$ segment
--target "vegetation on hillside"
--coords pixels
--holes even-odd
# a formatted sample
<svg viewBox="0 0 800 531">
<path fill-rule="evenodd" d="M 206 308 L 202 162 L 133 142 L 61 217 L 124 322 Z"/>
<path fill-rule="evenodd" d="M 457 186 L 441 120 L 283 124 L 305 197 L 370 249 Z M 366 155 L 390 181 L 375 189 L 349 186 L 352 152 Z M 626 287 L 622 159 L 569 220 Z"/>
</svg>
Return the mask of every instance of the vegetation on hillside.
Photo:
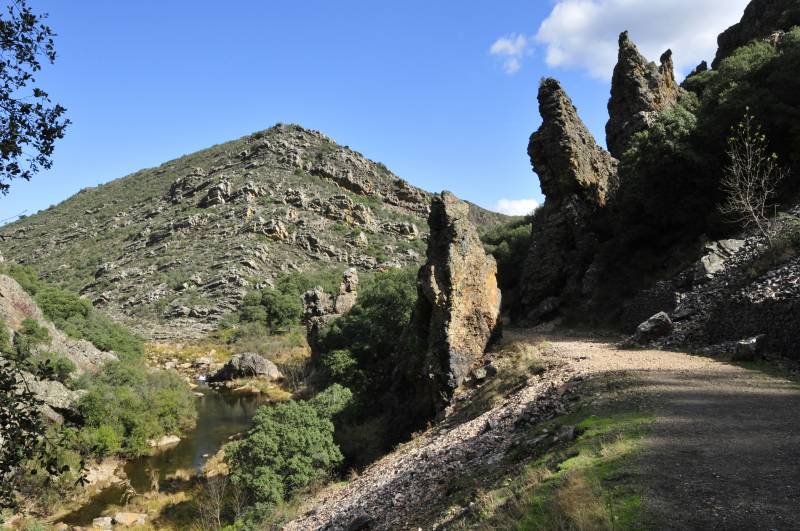
<svg viewBox="0 0 800 531">
<path fill-rule="evenodd" d="M 487 253 L 493 255 L 497 262 L 498 270 L 498 280 L 501 290 L 505 291 L 518 285 L 523 270 L 522 265 L 525 261 L 530 248 L 533 218 L 534 214 L 532 214 L 505 224 L 499 224 L 484 231 L 480 235 Z"/>
<path fill-rule="evenodd" d="M 3 480 L 0 498 L 2 505 L 13 505 L 16 492 L 43 508 L 61 500 L 74 490 L 85 458 L 111 455 L 136 456 L 151 451 L 150 442 L 164 435 L 178 435 L 193 427 L 196 417 L 195 398 L 186 382 L 174 372 L 152 371 L 145 366 L 142 354 L 142 341 L 125 328 L 104 316 L 75 294 L 42 281 L 29 268 L 7 265 L 2 270 L 18 280 L 40 306 L 43 313 L 60 329 L 73 337 L 88 339 L 100 348 L 113 349 L 119 356 L 119 360 L 105 363 L 93 375 L 87 372 L 75 379 L 76 367 L 72 361 L 48 350 L 51 338 L 47 328 L 32 318 L 26 318 L 13 334 L 4 323 L 0 323 L 0 364 L 4 369 L 0 378 L 0 402 L 6 443 L 0 447 L 0 476 Z M 40 414 L 41 400 L 25 386 L 18 388 L 18 374 L 31 373 L 40 379 L 60 381 L 71 388 L 86 391 L 75 406 L 75 418 L 69 417 L 64 424 L 48 426 Z"/>
<path fill-rule="evenodd" d="M 144 352 L 142 339 L 132 333 L 126 328 L 93 308 L 90 302 L 69 290 L 61 288 L 39 279 L 36 273 L 32 268 L 15 264 L 7 264 L 0 271 L 14 278 L 34 299 L 44 315 L 66 334 L 75 339 L 86 339 L 102 351 L 113 351 L 121 357 L 135 359 L 141 358 Z"/>
</svg>

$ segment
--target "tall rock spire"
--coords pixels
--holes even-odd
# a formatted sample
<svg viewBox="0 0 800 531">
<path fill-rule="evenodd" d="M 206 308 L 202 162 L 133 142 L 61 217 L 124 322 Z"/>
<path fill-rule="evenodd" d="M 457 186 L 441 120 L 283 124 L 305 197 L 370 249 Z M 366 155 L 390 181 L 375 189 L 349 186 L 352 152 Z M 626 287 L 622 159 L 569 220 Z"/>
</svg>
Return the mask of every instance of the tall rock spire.
<svg viewBox="0 0 800 531">
<path fill-rule="evenodd" d="M 616 187 L 617 161 L 609 153 L 600 147 L 579 117 L 573 104 L 556 79 L 546 79 L 541 82 L 538 96 L 539 108 L 543 121 L 540 127 L 531 137 L 528 149 L 534 171 L 538 174 L 542 190 L 546 197 L 545 205 L 535 216 L 529 253 L 523 268 L 520 293 L 517 300 L 512 300 L 514 312 L 518 317 L 533 324 L 556 317 L 563 307 L 571 307 L 581 299 L 585 275 L 593 260 L 598 240 L 593 224 Z"/>
<path fill-rule="evenodd" d="M 660 112 L 676 103 L 682 92 L 675 79 L 671 50 L 667 50 L 660 58 L 660 65 L 648 61 L 629 38 L 628 32 L 623 32 L 619 38 L 619 49 L 618 60 L 613 73 L 610 99 L 608 104 L 609 120 L 606 126 L 607 145 L 613 157 L 620 158 L 629 147 L 631 138 L 634 134 L 647 128 L 651 125 Z"/>
<path fill-rule="evenodd" d="M 616 161 L 603 149 L 598 145 L 588 129 L 578 116 L 576 108 L 557 80 L 549 78 L 542 81 L 538 95 L 539 107 L 543 122 L 540 128 L 531 136 L 528 151 L 532 165 L 539 178 L 542 191 L 549 202 L 557 202 L 562 198 L 575 194 L 588 202 L 601 206 L 605 204 L 611 178 L 616 172 Z"/>
</svg>

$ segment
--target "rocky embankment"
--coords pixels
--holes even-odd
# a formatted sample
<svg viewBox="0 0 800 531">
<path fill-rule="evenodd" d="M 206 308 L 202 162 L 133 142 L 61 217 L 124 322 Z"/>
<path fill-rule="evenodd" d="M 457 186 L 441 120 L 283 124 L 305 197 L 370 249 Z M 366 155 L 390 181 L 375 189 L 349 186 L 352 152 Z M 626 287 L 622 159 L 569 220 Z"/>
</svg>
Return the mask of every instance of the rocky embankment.
<svg viewBox="0 0 800 531">
<path fill-rule="evenodd" d="M 446 511 L 442 504 L 450 486 L 464 476 L 498 464 L 512 448 L 529 447 L 533 452 L 538 445 L 545 446 L 560 439 L 575 437 L 574 429 L 532 434 L 526 428 L 565 412 L 573 401 L 582 379 L 573 366 L 549 355 L 546 349 L 541 353 L 548 369 L 542 374 L 531 376 L 496 407 L 465 421 L 462 414 L 463 407 L 476 400 L 475 393 L 492 378 L 501 378 L 506 368 L 501 360 L 488 357 L 486 366 L 478 368 L 469 378 L 472 388 L 465 387 L 440 423 L 369 467 L 342 489 L 309 503 L 310 508 L 286 526 L 286 530 L 327 529 L 406 529 L 424 525 L 427 529 L 433 522 L 455 519 L 461 514 Z M 468 505 L 460 509 L 467 512 L 471 509 Z"/>
</svg>

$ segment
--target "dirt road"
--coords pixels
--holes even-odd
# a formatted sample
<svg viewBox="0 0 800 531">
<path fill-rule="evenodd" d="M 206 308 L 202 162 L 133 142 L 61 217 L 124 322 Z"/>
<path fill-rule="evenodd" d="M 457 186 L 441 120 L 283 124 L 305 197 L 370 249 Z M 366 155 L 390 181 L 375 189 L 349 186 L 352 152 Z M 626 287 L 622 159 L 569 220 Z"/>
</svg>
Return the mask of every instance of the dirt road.
<svg viewBox="0 0 800 531">
<path fill-rule="evenodd" d="M 681 353 L 646 350 L 620 350 L 604 342 L 552 336 L 549 340 L 560 356 L 573 359 L 591 373 L 620 369 L 636 376 L 642 393 L 649 397 L 657 419 L 646 439 L 646 450 L 641 457 L 640 480 L 645 488 L 645 506 L 652 526 L 659 529 L 684 529 L 779 530 L 800 529 L 800 387 L 788 380 L 712 359 Z"/>
<path fill-rule="evenodd" d="M 569 335 L 540 335 L 527 330 L 509 330 L 505 340 L 539 344 L 548 342 L 547 357 L 562 368 L 550 374 L 551 382 L 530 380 L 529 386 L 509 396 L 500 406 L 463 424 L 437 426 L 370 467 L 341 490 L 328 492 L 306 507 L 307 512 L 286 527 L 290 529 L 357 529 L 362 520 L 371 529 L 403 529 L 431 524 L 429 509 L 443 496 L 449 484 L 486 463 L 501 459 L 517 439 L 515 424 L 520 416 L 538 408 L 542 416 L 559 404 L 552 399 L 554 386 L 571 379 L 619 378 L 634 384 L 634 392 L 656 416 L 645 440 L 645 449 L 637 459 L 633 481 L 642 486 L 647 529 L 800 530 L 800 388 L 786 379 L 707 358 L 684 353 L 649 350 L 620 350 L 612 342 Z"/>
</svg>

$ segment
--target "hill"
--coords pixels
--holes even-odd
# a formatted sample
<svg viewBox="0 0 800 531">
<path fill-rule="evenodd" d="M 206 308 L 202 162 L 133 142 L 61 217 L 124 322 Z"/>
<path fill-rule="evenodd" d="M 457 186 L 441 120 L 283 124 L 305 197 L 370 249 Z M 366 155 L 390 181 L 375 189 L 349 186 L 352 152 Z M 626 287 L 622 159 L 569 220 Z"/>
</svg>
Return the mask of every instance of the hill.
<svg viewBox="0 0 800 531">
<path fill-rule="evenodd" d="M 425 229 L 431 194 L 408 184 L 383 166 L 315 131 L 292 125 L 277 125 L 269 129 L 143 170 L 94 188 L 85 189 L 60 204 L 4 227 L 1 254 L 8 260 L 33 265 L 47 279 L 78 291 L 95 305 L 150 338 L 197 337 L 212 329 L 219 318 L 236 309 L 246 292 L 269 285 L 282 273 L 354 267 L 367 271 L 420 263 L 425 250 Z M 507 218 L 471 205 L 471 219 L 480 226 L 489 227 Z"/>
</svg>

